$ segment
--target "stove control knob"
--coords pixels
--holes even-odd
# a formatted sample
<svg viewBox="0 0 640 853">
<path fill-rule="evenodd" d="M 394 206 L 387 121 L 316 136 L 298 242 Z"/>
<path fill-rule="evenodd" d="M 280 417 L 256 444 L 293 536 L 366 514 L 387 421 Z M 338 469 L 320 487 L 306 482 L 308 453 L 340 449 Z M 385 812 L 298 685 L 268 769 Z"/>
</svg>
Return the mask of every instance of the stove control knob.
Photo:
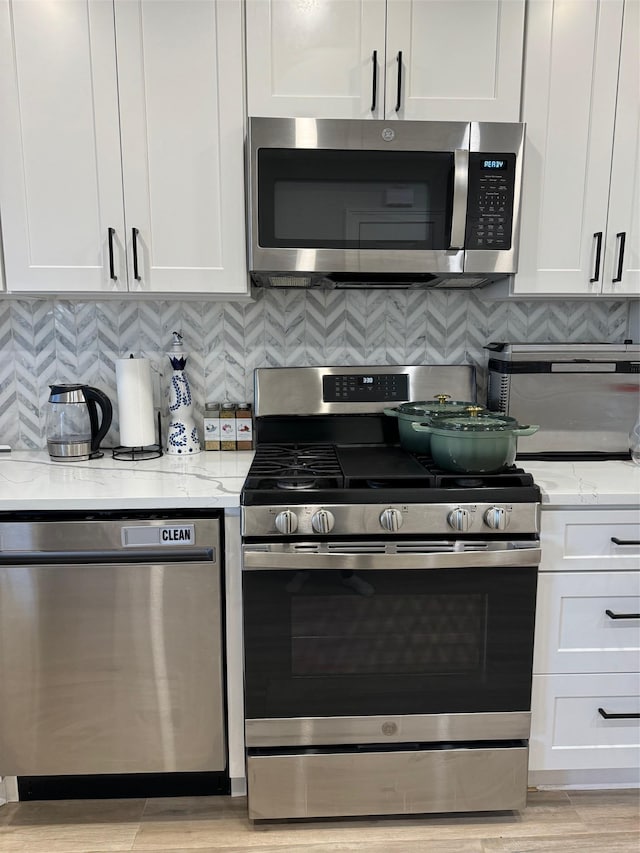
<svg viewBox="0 0 640 853">
<path fill-rule="evenodd" d="M 484 520 L 488 527 L 495 530 L 503 530 L 507 528 L 510 520 L 506 508 L 499 506 L 492 506 L 484 513 Z"/>
<path fill-rule="evenodd" d="M 447 520 L 450 527 L 457 531 L 462 532 L 468 531 L 472 523 L 472 516 L 469 510 L 462 507 L 457 507 L 448 514 Z"/>
<path fill-rule="evenodd" d="M 390 532 L 397 532 L 402 525 L 404 520 L 401 511 L 395 508 L 387 508 L 379 515 L 379 521 L 382 528 Z"/>
<path fill-rule="evenodd" d="M 295 533 L 298 527 L 298 519 L 296 514 L 291 510 L 285 510 L 278 513 L 275 518 L 275 527 L 279 533 L 286 535 Z"/>
<path fill-rule="evenodd" d="M 328 510 L 322 509 L 313 514 L 311 521 L 313 529 L 316 533 L 325 534 L 330 533 L 335 524 L 335 516 Z"/>
</svg>

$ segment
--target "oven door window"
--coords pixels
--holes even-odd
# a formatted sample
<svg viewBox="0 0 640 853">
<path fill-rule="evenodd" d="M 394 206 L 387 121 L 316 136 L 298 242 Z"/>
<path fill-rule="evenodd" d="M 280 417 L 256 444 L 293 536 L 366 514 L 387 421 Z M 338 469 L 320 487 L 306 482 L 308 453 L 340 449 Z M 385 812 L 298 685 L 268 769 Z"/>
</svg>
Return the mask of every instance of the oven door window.
<svg viewBox="0 0 640 853">
<path fill-rule="evenodd" d="M 530 708 L 530 699 L 537 569 L 533 567 L 524 569 L 467 569 L 428 571 L 364 571 L 355 573 L 332 571 L 246 571 L 243 576 L 244 597 L 246 708 L 248 718 L 521 711 Z"/>
<path fill-rule="evenodd" d="M 438 250 L 449 248 L 450 243 L 454 166 L 453 153 L 360 151 L 260 149 L 258 153 L 258 207 L 259 243 L 261 247 L 293 248 Z"/>
</svg>

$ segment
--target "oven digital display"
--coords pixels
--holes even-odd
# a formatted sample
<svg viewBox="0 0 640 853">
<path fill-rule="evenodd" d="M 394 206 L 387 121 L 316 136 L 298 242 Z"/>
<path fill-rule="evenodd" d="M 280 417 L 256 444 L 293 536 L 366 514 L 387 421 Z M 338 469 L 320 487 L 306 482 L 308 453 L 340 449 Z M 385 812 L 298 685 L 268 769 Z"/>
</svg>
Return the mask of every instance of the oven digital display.
<svg viewBox="0 0 640 853">
<path fill-rule="evenodd" d="M 409 399 L 408 374 L 345 374 L 343 375 L 329 375 L 323 376 L 323 402 L 397 402 Z"/>
</svg>

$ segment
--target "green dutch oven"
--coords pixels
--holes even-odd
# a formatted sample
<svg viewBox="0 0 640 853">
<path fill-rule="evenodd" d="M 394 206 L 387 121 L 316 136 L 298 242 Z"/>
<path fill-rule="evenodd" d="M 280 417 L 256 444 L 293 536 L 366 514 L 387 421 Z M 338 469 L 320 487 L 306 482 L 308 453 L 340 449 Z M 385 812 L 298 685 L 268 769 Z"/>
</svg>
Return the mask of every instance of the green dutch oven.
<svg viewBox="0 0 640 853">
<path fill-rule="evenodd" d="M 411 423 L 412 430 L 431 436 L 430 451 L 435 464 L 444 470 L 466 473 L 496 473 L 513 464 L 516 456 L 518 437 L 531 435 L 538 431 L 539 425 L 522 426 L 514 418 L 485 411 L 480 407 L 470 406 L 463 415 L 444 415 L 433 418 L 429 423 Z"/>
<path fill-rule="evenodd" d="M 430 419 L 434 415 L 460 414 L 475 404 L 467 401 L 452 401 L 448 394 L 439 394 L 434 396 L 434 400 L 404 403 L 394 408 L 384 408 L 384 415 L 397 418 L 400 441 L 401 445 L 407 450 L 420 453 L 430 453 L 430 434 L 412 430 L 413 423 L 421 423 Z"/>
</svg>

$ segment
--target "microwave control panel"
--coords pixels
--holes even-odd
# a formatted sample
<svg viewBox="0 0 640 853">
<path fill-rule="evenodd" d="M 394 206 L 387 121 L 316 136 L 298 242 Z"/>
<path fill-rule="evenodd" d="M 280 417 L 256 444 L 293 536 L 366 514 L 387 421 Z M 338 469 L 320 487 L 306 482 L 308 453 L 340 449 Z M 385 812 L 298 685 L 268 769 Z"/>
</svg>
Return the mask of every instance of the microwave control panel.
<svg viewBox="0 0 640 853">
<path fill-rule="evenodd" d="M 516 160 L 516 155 L 512 153 L 504 154 L 470 152 L 469 157 L 469 177 L 465 245 L 465 249 L 482 250 L 511 250 Z"/>
</svg>

